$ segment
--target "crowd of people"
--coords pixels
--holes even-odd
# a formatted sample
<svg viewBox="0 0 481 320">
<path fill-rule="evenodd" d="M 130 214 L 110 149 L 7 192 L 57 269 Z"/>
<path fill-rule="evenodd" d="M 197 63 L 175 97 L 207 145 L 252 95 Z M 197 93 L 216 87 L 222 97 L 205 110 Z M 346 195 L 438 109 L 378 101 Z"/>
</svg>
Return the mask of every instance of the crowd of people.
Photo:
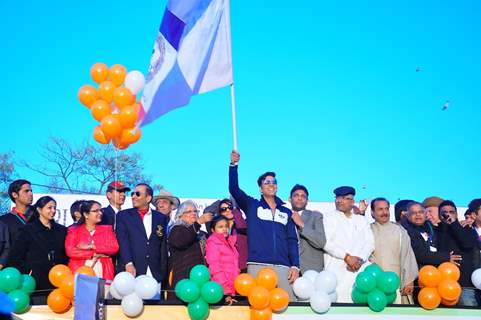
<svg viewBox="0 0 481 320">
<path fill-rule="evenodd" d="M 148 184 L 138 183 L 131 193 L 133 208 L 122 208 L 130 188 L 118 180 L 108 184 L 106 195 L 110 205 L 104 208 L 95 200 L 76 200 L 71 206 L 73 225 L 66 227 L 55 222 L 56 200 L 49 196 L 42 196 L 34 205 L 31 183 L 26 180 L 16 180 L 9 185 L 8 194 L 14 204 L 10 212 L 0 216 L 0 267 L 13 266 L 22 272 L 31 274 L 37 280 L 37 290 L 47 290 L 53 288 L 48 279 L 49 268 L 57 264 L 67 264 L 74 272 L 81 266 L 91 266 L 96 274 L 110 284 L 117 272 L 126 271 L 134 275 L 149 275 L 156 279 L 165 293 L 162 297 L 169 300 L 176 300 L 174 289 L 177 282 L 188 277 L 192 267 L 199 264 L 207 265 L 214 280 L 222 285 L 228 304 L 236 301 L 234 281 L 239 272 L 247 272 L 255 276 L 259 270 L 266 267 L 275 270 L 279 278 L 278 286 L 288 291 L 290 301 L 298 301 L 291 287 L 296 279 L 308 270 L 329 270 L 337 275 L 337 302 L 352 302 L 351 294 L 356 275 L 370 264 L 377 263 L 384 271 L 393 271 L 400 277 L 401 283 L 395 303 L 416 304 L 418 270 L 425 265 L 437 266 L 448 261 L 459 266 L 461 274 L 459 282 L 462 288 L 458 306 L 481 306 L 479 290 L 474 288 L 470 278 L 473 271 L 481 266 L 481 199 L 472 199 L 464 215 L 466 219 L 459 221 L 456 203 L 436 197 L 428 197 L 424 201 L 402 200 L 395 203 L 395 223 L 390 220 L 390 202 L 381 196 L 368 203 L 361 201 L 359 206 L 355 206 L 356 189 L 347 185 L 335 188 L 335 211 L 322 213 L 306 209 L 309 199 L 309 191 L 305 186 L 297 184 L 290 191 L 290 209 L 277 195 L 277 181 L 275 172 L 266 172 L 259 177 L 257 182 L 261 195 L 258 199 L 248 195 L 239 187 L 238 176 L 239 153 L 232 151 L 229 172 L 229 190 L 231 198 L 216 201 L 201 214 L 197 205 L 192 199 L 180 203 L 179 199 L 164 189 L 156 195 Z M 369 204 L 373 222 L 364 216 Z"/>
</svg>

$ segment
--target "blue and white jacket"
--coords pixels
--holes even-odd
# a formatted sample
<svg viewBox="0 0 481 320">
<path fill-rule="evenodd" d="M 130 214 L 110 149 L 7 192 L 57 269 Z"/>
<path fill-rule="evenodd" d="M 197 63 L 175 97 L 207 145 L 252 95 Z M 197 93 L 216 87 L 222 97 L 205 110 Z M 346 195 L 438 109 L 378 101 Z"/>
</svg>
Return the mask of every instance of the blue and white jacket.
<svg viewBox="0 0 481 320">
<path fill-rule="evenodd" d="M 246 215 L 247 219 L 248 249 L 248 263 L 254 263 L 280 265 L 299 268 L 299 259 L 298 238 L 294 222 L 291 218 L 292 214 L 291 210 L 284 206 L 282 200 L 276 197 L 276 209 L 274 215 L 268 204 L 263 197 L 259 200 L 249 196 L 239 188 L 237 166 L 230 166 L 229 173 L 229 191 Z"/>
</svg>

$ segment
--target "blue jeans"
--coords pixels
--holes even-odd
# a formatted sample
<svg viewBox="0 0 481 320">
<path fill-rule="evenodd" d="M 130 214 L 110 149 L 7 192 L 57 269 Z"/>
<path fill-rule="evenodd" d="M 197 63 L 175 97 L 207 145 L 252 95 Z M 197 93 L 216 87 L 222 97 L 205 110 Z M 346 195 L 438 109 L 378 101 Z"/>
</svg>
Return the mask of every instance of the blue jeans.
<svg viewBox="0 0 481 320">
<path fill-rule="evenodd" d="M 474 289 L 467 288 L 463 288 L 461 294 L 459 301 L 457 305 L 460 306 L 479 306 L 476 296 L 476 293 Z"/>
</svg>

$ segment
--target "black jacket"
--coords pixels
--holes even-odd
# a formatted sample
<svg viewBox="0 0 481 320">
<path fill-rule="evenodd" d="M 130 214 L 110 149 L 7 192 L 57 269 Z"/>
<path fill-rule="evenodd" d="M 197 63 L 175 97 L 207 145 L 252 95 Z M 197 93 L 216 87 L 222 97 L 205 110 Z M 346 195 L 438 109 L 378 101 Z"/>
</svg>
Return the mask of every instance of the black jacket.
<svg viewBox="0 0 481 320">
<path fill-rule="evenodd" d="M 0 264 L 4 266 L 6 266 L 7 262 L 7 259 L 9 251 L 9 244 L 10 246 L 8 227 L 4 223 L 0 222 Z"/>
<path fill-rule="evenodd" d="M 65 252 L 65 240 L 67 232 L 67 228 L 51 220 L 52 228 L 48 229 L 36 218 L 32 218 L 20 232 L 19 236 L 13 244 L 10 251 L 8 265 L 16 268 L 23 274 L 28 274 L 32 270 L 32 276 L 37 280 L 37 290 L 48 289 L 53 288 L 48 279 L 48 274 L 51 268 L 57 264 L 68 264 L 68 259 Z"/>
<path fill-rule="evenodd" d="M 407 221 L 404 225 L 411 239 L 411 245 L 419 268 L 425 265 L 432 265 L 437 266 L 444 262 L 450 261 L 450 251 L 441 251 L 439 235 L 436 228 L 435 230 L 429 222 L 427 222 L 421 227 L 414 225 Z M 423 231 L 429 234 L 428 240 L 425 240 L 421 234 Z M 430 250 L 431 246 L 437 249 L 436 253 Z"/>
<path fill-rule="evenodd" d="M 101 209 L 102 213 L 102 219 L 100 223 L 100 224 L 105 225 L 110 225 L 114 228 L 115 228 L 116 222 L 116 214 L 112 207 L 110 205 L 106 207 Z"/>
<path fill-rule="evenodd" d="M 10 212 L 0 216 L 0 222 L 3 222 L 8 228 L 10 240 L 10 244 L 14 243 L 21 230 L 27 222 L 22 219 L 22 218 L 11 212 Z"/>
</svg>

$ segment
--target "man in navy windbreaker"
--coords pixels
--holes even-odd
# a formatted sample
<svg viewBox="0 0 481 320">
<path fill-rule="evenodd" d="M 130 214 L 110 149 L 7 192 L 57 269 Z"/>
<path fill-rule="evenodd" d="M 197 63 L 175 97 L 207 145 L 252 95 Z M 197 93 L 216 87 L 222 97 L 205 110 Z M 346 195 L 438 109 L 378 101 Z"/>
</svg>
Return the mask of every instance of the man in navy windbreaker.
<svg viewBox="0 0 481 320">
<path fill-rule="evenodd" d="M 263 197 L 259 200 L 249 196 L 239 188 L 237 166 L 240 156 L 235 150 L 231 152 L 231 163 L 229 173 L 229 190 L 239 206 L 243 210 L 247 217 L 248 247 L 248 273 L 255 277 L 260 269 L 267 267 L 276 271 L 278 275 L 278 287 L 285 289 L 289 295 L 290 301 L 297 301 L 290 285 L 299 277 L 299 260 L 298 239 L 295 225 L 291 217 L 292 213 L 276 195 L 277 191 L 277 183 L 274 172 L 267 172 L 260 176 L 257 182 Z"/>
</svg>

